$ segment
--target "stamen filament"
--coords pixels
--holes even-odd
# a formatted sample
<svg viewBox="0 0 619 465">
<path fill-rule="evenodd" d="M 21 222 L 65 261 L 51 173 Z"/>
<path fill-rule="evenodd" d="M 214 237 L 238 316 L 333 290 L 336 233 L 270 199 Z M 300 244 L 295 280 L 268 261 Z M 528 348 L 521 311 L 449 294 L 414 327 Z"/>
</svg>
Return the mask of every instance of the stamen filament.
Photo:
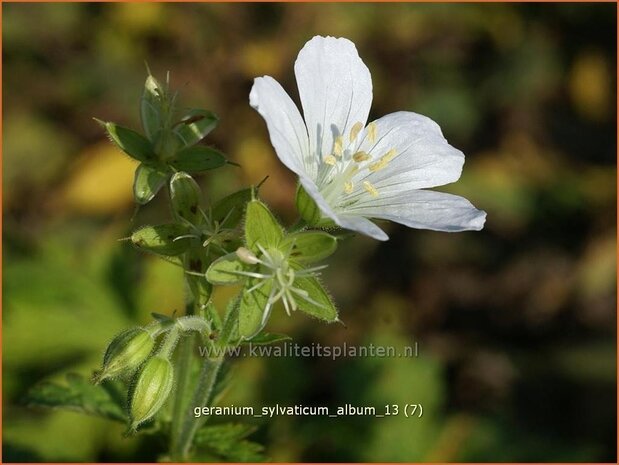
<svg viewBox="0 0 619 465">
<path fill-rule="evenodd" d="M 182 239 L 189 238 L 200 238 L 196 235 L 191 234 L 188 234 L 184 235 L 178 236 L 173 239 L 173 242 L 175 242 Z"/>
<path fill-rule="evenodd" d="M 265 284 L 268 282 L 266 280 L 262 280 L 257 284 L 248 289 L 248 290 L 246 291 L 250 293 L 259 289 Z"/>
<path fill-rule="evenodd" d="M 229 274 L 244 276 L 261 279 L 267 279 L 272 277 L 272 275 L 268 275 L 260 273 L 243 271 L 235 270 L 231 270 L 227 271 L 224 272 L 229 273 L 231 273 Z"/>
<path fill-rule="evenodd" d="M 286 312 L 289 317 L 290 315 L 290 310 L 287 298 L 287 296 L 281 300 L 283 300 L 284 307 Z"/>
<path fill-rule="evenodd" d="M 268 318 L 270 314 L 272 306 L 271 299 L 274 293 L 275 289 L 274 286 L 271 290 L 269 297 L 267 300 L 267 303 L 264 310 L 262 320 L 262 325 L 265 325 Z"/>
</svg>

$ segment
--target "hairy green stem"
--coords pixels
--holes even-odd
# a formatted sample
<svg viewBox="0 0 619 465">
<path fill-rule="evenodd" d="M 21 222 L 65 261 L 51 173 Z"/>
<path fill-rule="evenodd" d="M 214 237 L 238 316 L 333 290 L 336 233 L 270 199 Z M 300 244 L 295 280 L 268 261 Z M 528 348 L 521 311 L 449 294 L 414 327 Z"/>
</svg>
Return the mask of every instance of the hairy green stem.
<svg viewBox="0 0 619 465">
<path fill-rule="evenodd" d="M 177 362 L 175 365 L 176 372 L 175 373 L 176 387 L 173 391 L 172 406 L 172 418 L 170 436 L 170 452 L 172 459 L 176 459 L 180 453 L 179 446 L 180 435 L 182 431 L 182 422 L 186 406 L 185 398 L 191 383 L 191 364 L 192 360 L 195 335 L 191 334 L 181 340 L 177 352 Z M 190 315 L 194 314 L 194 300 L 190 298 L 186 305 L 185 314 Z"/>
<path fill-rule="evenodd" d="M 172 450 L 172 460 L 185 460 L 188 458 L 195 434 L 199 428 L 209 417 L 204 417 L 200 420 L 193 415 L 193 410 L 187 407 L 204 407 L 210 404 L 215 384 L 225 356 L 225 350 L 234 332 L 235 325 L 238 325 L 238 315 L 240 299 L 238 297 L 233 301 L 231 309 L 227 314 L 222 327 L 219 337 L 218 352 L 212 352 L 213 357 L 204 360 L 198 379 L 195 391 L 190 406 L 185 406 L 185 413 L 178 412 L 184 419 L 179 426 L 178 439 L 173 442 L 175 446 Z"/>
<path fill-rule="evenodd" d="M 191 406 L 194 407 L 201 407 L 209 405 L 212 395 L 213 389 L 217 379 L 218 374 L 224 359 L 222 355 L 218 358 L 206 359 L 203 364 L 199 377 L 198 382 Z M 184 459 L 188 458 L 194 436 L 202 422 L 198 419 L 194 417 L 190 409 L 185 416 L 179 441 L 179 446 L 180 458 Z"/>
<path fill-rule="evenodd" d="M 194 334 L 190 334 L 180 342 L 177 354 L 176 373 L 176 388 L 174 392 L 174 397 L 172 401 L 172 419 L 170 435 L 170 451 L 174 461 L 180 453 L 179 444 L 185 410 L 188 407 L 186 402 L 187 392 L 190 388 L 191 382 L 191 366 L 195 336 Z"/>
<path fill-rule="evenodd" d="M 159 354 L 163 357 L 167 358 L 171 357 L 175 347 L 180 337 L 180 331 L 177 327 L 173 327 L 169 332 L 164 340 L 163 344 L 159 350 Z"/>
</svg>

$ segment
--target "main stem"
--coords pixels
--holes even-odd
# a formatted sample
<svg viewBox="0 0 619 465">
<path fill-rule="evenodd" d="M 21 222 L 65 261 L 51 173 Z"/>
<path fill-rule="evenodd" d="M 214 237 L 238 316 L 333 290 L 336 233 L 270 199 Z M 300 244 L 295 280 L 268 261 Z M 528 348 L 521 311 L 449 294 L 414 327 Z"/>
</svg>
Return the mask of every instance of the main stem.
<svg viewBox="0 0 619 465">
<path fill-rule="evenodd" d="M 201 407 L 208 406 L 212 399 L 213 391 L 219 372 L 224 361 L 227 345 L 238 322 L 239 300 L 238 297 L 232 304 L 232 310 L 228 312 L 222 326 L 219 344 L 214 350 L 212 358 L 206 358 L 203 363 L 192 400 L 191 407 Z M 173 432 L 171 455 L 171 459 L 180 461 L 188 458 L 195 434 L 198 429 L 208 417 L 204 417 L 202 421 L 196 418 L 187 406 L 182 406 L 175 410 L 173 425 Z"/>
<path fill-rule="evenodd" d="M 218 374 L 224 359 L 223 355 L 216 358 L 206 359 L 203 364 L 199 377 L 197 387 L 192 402 L 192 406 L 199 407 L 207 406 L 210 403 L 214 386 L 216 382 Z M 185 416 L 182 426 L 179 442 L 178 449 L 180 453 L 180 458 L 184 459 L 188 457 L 195 433 L 202 423 L 189 412 Z"/>
<path fill-rule="evenodd" d="M 194 334 L 189 334 L 180 341 L 177 351 L 176 374 L 175 372 L 176 387 L 173 391 L 172 410 L 172 419 L 170 437 L 170 453 L 173 459 L 176 459 L 180 454 L 179 445 L 180 436 L 182 429 L 182 422 L 186 407 L 186 401 L 187 393 L 190 388 L 191 374 L 191 365 L 195 338 Z M 191 298 L 187 303 L 185 313 L 187 315 L 194 314 L 194 302 Z"/>
</svg>

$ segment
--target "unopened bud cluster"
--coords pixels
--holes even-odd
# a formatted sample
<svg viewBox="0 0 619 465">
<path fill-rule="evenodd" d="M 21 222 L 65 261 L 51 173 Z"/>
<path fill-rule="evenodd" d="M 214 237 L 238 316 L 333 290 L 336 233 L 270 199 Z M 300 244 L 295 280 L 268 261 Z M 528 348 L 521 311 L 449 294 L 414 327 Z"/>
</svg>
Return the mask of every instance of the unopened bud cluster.
<svg viewBox="0 0 619 465">
<path fill-rule="evenodd" d="M 192 331 L 203 333 L 208 332 L 210 328 L 206 320 L 198 316 L 186 316 L 175 320 L 157 321 L 145 327 L 132 328 L 122 332 L 112 340 L 105 352 L 102 368 L 94 380 L 99 383 L 105 380 L 117 378 L 128 380 L 130 384 L 128 395 L 130 430 L 135 431 L 139 425 L 153 418 L 165 403 L 174 385 L 174 371 L 172 363 L 172 356 L 179 338 L 185 333 Z M 160 335 L 162 340 L 158 342 Z"/>
</svg>

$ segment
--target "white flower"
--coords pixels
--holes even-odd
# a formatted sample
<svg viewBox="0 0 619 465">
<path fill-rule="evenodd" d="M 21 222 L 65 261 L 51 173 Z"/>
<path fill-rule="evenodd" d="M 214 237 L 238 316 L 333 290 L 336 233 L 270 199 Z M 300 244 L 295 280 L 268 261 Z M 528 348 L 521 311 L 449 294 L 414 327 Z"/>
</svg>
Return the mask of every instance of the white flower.
<svg viewBox="0 0 619 465">
<path fill-rule="evenodd" d="M 314 200 L 324 215 L 342 227 L 360 232 L 380 240 L 388 240 L 388 235 L 367 218 L 387 219 L 415 228 L 443 231 L 479 230 L 483 228 L 486 214 L 472 206 L 469 201 L 461 197 L 423 189 L 444 185 L 459 179 L 464 161 L 464 154 L 448 144 L 436 123 L 429 118 L 410 112 L 396 112 L 366 124 L 372 100 L 372 85 L 370 72 L 358 55 L 355 45 L 348 39 L 316 36 L 300 50 L 294 66 L 305 122 L 291 99 L 276 80 L 269 76 L 256 78 L 250 94 L 250 105 L 257 110 L 266 121 L 271 141 L 280 160 L 298 176 L 303 187 Z"/>
</svg>

